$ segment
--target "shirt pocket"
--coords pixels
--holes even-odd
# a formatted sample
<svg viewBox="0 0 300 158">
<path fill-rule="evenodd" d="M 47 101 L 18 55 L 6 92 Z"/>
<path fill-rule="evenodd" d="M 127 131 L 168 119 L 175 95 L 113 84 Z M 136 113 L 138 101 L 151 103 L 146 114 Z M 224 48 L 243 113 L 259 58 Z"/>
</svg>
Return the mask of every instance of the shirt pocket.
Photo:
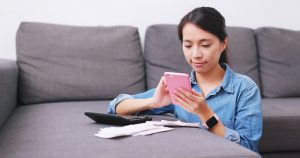
<svg viewBox="0 0 300 158">
<path fill-rule="evenodd" d="M 225 127 L 232 129 L 233 129 L 234 125 L 234 121 L 232 120 L 223 120 L 225 121 L 221 121 Z"/>
</svg>

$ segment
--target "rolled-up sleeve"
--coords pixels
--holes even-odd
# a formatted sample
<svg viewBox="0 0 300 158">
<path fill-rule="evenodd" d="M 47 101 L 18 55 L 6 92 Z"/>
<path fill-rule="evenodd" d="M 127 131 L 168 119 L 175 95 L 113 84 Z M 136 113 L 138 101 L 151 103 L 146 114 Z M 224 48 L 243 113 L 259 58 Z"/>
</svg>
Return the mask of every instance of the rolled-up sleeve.
<svg viewBox="0 0 300 158">
<path fill-rule="evenodd" d="M 126 94 L 121 94 L 119 95 L 109 103 L 108 110 L 107 112 L 110 114 L 116 114 L 116 106 L 122 101 L 126 99 L 132 99 L 133 97 L 133 96 Z"/>
<path fill-rule="evenodd" d="M 238 132 L 232 129 L 225 127 L 225 131 L 224 138 L 225 138 L 233 142 L 240 144 L 240 136 Z"/>
<path fill-rule="evenodd" d="M 237 106 L 236 117 L 234 124 L 234 129 L 232 129 L 225 127 L 225 132 L 224 137 L 229 140 L 233 142 L 235 142 L 243 146 L 256 152 L 258 152 L 258 144 L 260 139 L 262 135 L 262 119 L 261 100 L 261 96 L 258 87 L 255 85 L 250 85 L 250 86 L 246 88 L 244 92 L 242 92 L 241 97 L 239 101 Z"/>
<path fill-rule="evenodd" d="M 107 112 L 111 114 L 116 114 L 116 106 L 122 101 L 126 99 L 144 99 L 153 97 L 153 96 L 155 92 L 155 88 L 153 89 L 151 89 L 145 92 L 132 95 L 125 94 L 121 94 L 114 99 L 109 103 L 108 110 Z M 146 115 L 155 115 L 169 113 L 173 113 L 174 108 L 172 104 L 170 104 L 170 105 L 162 107 L 151 109 L 139 112 L 140 113 L 136 113 L 137 115 L 141 114 Z"/>
</svg>

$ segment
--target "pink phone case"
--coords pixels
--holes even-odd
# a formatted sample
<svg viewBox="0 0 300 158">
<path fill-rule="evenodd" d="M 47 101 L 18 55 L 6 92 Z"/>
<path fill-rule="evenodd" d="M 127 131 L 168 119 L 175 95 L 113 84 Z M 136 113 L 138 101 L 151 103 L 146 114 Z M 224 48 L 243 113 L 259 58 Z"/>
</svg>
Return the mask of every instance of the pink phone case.
<svg viewBox="0 0 300 158">
<path fill-rule="evenodd" d="M 192 91 L 191 85 L 189 79 L 189 75 L 184 73 L 166 72 L 165 71 L 164 75 L 168 89 L 169 89 L 169 93 L 171 98 L 172 103 L 178 105 L 178 104 L 175 100 L 175 99 L 172 94 L 172 93 L 176 91 L 176 89 L 181 88 L 182 88 L 188 91 Z"/>
</svg>

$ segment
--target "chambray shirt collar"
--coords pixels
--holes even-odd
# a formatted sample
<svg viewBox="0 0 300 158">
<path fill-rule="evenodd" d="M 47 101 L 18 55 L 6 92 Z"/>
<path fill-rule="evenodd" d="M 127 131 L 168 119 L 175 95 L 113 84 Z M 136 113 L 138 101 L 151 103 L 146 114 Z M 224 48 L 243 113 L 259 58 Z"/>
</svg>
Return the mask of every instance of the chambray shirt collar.
<svg viewBox="0 0 300 158">
<path fill-rule="evenodd" d="M 228 64 L 224 63 L 220 65 L 222 66 L 221 67 L 225 69 L 225 73 L 222 83 L 220 87 L 222 87 L 226 92 L 230 93 L 234 93 L 233 84 L 233 79 L 234 73 L 231 68 L 230 68 Z M 190 76 L 190 80 L 191 84 L 195 85 L 199 85 L 198 84 L 196 80 L 195 72 L 196 71 L 192 70 Z M 221 90 L 219 89 L 221 88 L 217 88 L 217 91 Z"/>
</svg>

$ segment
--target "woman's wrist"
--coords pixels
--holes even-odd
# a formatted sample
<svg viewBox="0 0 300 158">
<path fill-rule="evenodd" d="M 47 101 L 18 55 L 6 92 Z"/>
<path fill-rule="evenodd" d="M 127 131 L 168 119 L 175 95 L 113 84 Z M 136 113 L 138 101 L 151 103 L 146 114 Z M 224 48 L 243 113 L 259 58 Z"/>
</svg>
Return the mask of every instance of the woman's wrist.
<svg viewBox="0 0 300 158">
<path fill-rule="evenodd" d="M 156 103 L 154 98 L 148 98 L 147 101 L 148 102 L 147 107 L 150 109 L 152 109 L 156 107 L 157 103 Z"/>
<path fill-rule="evenodd" d="M 202 122 L 206 122 L 210 117 L 214 115 L 214 113 L 206 103 L 205 103 L 199 108 L 202 110 L 198 110 L 197 114 L 200 119 Z"/>
</svg>

